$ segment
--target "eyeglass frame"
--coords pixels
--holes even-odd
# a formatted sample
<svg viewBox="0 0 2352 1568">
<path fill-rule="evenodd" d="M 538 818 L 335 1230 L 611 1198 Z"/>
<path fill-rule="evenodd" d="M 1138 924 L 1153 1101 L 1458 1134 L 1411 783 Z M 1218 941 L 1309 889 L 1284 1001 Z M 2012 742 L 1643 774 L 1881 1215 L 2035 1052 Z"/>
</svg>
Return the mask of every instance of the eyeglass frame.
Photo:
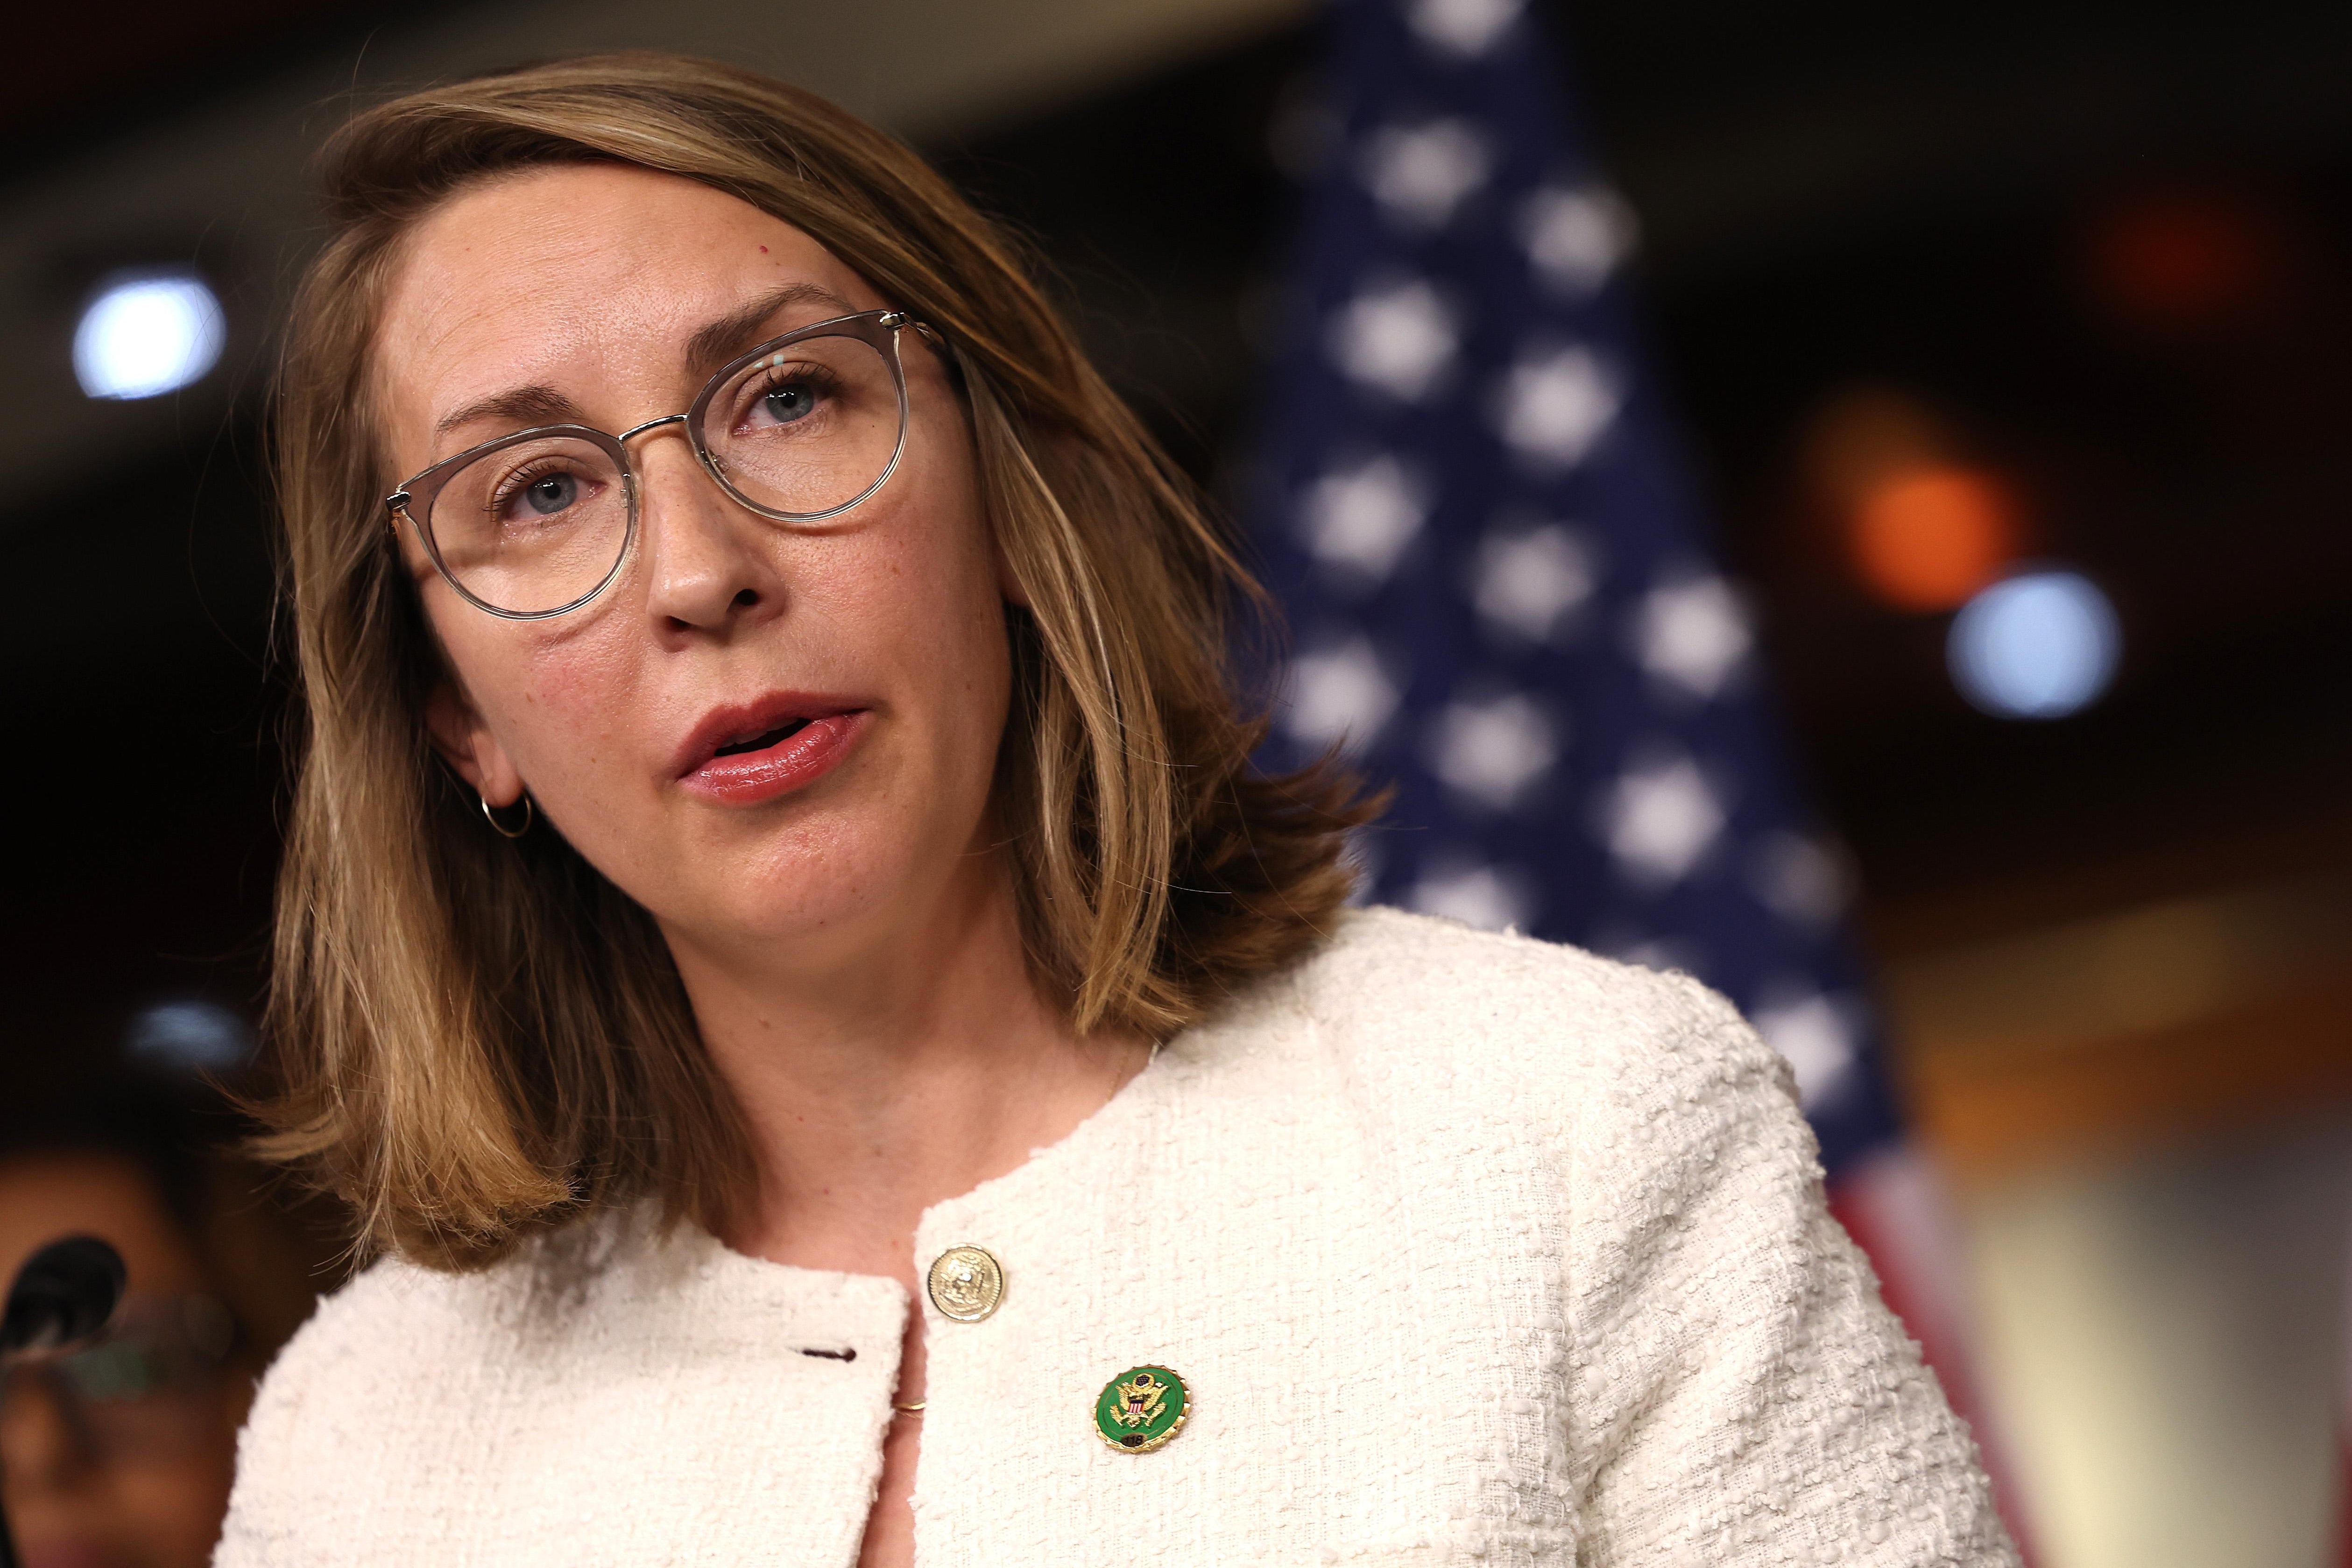
<svg viewBox="0 0 2352 1568">
<path fill-rule="evenodd" d="M 192 1411 L 209 1426 L 217 1420 L 197 1403 L 217 1397 L 232 1359 L 248 1342 L 231 1310 L 215 1297 L 202 1291 L 171 1296 L 131 1296 L 100 1336 L 73 1348 L 38 1352 L 15 1359 L 0 1370 L 0 1407 L 36 1386 L 55 1405 L 79 1450 L 110 1464 L 123 1457 L 108 1443 L 101 1414 L 134 1412 L 152 1421 L 158 1411 L 173 1419 Z M 162 1373 L 152 1381 L 130 1389 L 93 1387 L 92 1372 L 103 1374 L 128 1354 L 143 1373 Z"/>
<path fill-rule="evenodd" d="M 816 523 L 841 515 L 868 500 L 892 478 L 905 453 L 910 424 L 909 400 L 898 332 L 908 326 L 937 342 L 936 331 L 898 310 L 884 309 L 845 315 L 793 330 L 769 340 L 728 362 L 709 378 L 687 411 L 646 421 L 616 435 L 588 426 L 567 424 L 536 426 L 498 437 L 438 461 L 404 482 L 384 500 L 395 534 L 401 521 L 407 521 L 436 572 L 459 597 L 481 611 L 506 620 L 538 622 L 576 611 L 598 597 L 619 577 L 630 559 L 639 523 L 639 482 L 626 444 L 655 429 L 680 424 L 700 467 L 727 497 L 762 518 L 782 523 Z M 429 517 L 440 489 L 456 473 L 478 459 L 508 447 L 551 437 L 582 438 L 613 458 L 624 484 L 628 515 L 624 538 L 611 569 L 586 593 L 564 605 L 547 610 L 517 611 L 492 605 L 467 589 L 446 564 L 431 529 L 416 518 L 415 508 Z M 730 380 L 761 358 L 799 341 L 822 336 L 847 336 L 861 340 L 883 354 L 893 378 L 898 411 L 898 440 L 881 473 L 856 496 L 834 507 L 808 513 L 783 512 L 754 501 L 732 485 L 701 436 L 701 421 L 710 401 Z"/>
</svg>

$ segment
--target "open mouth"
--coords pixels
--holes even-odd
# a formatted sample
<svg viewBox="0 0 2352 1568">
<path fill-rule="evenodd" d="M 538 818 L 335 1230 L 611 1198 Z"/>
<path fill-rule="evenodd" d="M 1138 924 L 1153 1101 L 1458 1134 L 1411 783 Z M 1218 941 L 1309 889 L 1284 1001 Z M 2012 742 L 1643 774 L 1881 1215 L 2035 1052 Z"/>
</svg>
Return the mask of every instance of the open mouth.
<svg viewBox="0 0 2352 1568">
<path fill-rule="evenodd" d="M 674 754 L 675 778 L 708 797 L 737 805 L 755 804 L 794 790 L 825 773 L 846 754 L 865 729 L 868 704 L 853 695 L 781 691 L 712 711 Z"/>
<path fill-rule="evenodd" d="M 764 751 L 778 744 L 798 733 L 812 721 L 806 716 L 789 720 L 775 727 L 719 746 L 714 752 L 715 757 L 726 757 Z"/>
</svg>

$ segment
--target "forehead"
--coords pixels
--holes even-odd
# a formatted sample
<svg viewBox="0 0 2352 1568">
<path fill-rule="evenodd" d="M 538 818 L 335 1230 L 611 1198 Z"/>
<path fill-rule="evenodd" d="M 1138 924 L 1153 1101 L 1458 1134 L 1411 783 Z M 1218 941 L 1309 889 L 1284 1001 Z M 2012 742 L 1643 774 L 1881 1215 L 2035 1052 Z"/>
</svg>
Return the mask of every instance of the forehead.
<svg viewBox="0 0 2352 1568">
<path fill-rule="evenodd" d="M 876 303 L 856 274 L 804 232 L 742 201 L 696 182 L 625 165 L 584 164 L 540 169 L 497 178 L 457 194 L 420 221 L 404 246 L 387 293 L 378 332 L 378 367 L 395 426 L 431 418 L 435 410 L 523 383 L 567 381 L 587 370 L 614 374 L 651 355 L 674 363 L 683 337 L 765 292 L 793 282 L 815 283 L 865 309 Z"/>
<path fill-rule="evenodd" d="M 100 1151 L 60 1151 L 24 1154 L 0 1161 L 0 1279 L 11 1278 L 34 1249 L 60 1235 L 79 1231 L 105 1236 L 123 1256 L 135 1289 L 163 1290 L 191 1289 L 197 1283 L 198 1266 L 187 1243 L 180 1237 L 147 1173 L 130 1158 Z"/>
</svg>

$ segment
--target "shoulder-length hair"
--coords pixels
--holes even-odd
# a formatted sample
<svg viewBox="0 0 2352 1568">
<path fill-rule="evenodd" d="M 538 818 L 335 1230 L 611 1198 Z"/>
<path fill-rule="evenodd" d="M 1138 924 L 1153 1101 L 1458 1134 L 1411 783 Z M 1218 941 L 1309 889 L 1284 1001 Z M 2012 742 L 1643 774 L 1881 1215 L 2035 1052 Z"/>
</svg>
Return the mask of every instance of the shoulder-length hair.
<svg viewBox="0 0 2352 1568">
<path fill-rule="evenodd" d="M 362 1243 L 449 1268 L 487 1264 L 530 1233 L 649 1195 L 668 1214 L 724 1233 L 747 1194 L 754 1164 L 736 1109 L 704 1052 L 680 983 L 652 919 L 549 829 L 509 843 L 428 745 L 423 706 L 446 672 L 396 550 L 383 500 L 394 482 L 378 431 L 372 357 L 389 279 L 417 219 L 473 181 L 538 166 L 610 160 L 679 175 L 726 192 L 808 233 L 949 343 L 966 405 L 986 517 L 1026 607 L 1007 607 L 1015 691 L 993 788 L 1034 975 L 1081 1030 L 1114 1027 L 1164 1038 L 1248 979 L 1284 965 L 1315 939 L 1349 891 L 1341 836 L 1366 816 L 1352 781 L 1329 766 L 1269 780 L 1247 765 L 1263 727 L 1242 704 L 1227 651 L 1265 604 L 1197 494 L 1084 356 L 1011 242 L 908 148 L 814 96 L 736 68 L 661 54 L 581 58 L 419 91 L 356 117 L 323 154 L 330 237 L 299 286 L 280 363 L 274 448 L 304 729 L 278 894 L 269 1033 L 284 1076 L 264 1148 L 310 1168 L 355 1206 Z"/>
</svg>

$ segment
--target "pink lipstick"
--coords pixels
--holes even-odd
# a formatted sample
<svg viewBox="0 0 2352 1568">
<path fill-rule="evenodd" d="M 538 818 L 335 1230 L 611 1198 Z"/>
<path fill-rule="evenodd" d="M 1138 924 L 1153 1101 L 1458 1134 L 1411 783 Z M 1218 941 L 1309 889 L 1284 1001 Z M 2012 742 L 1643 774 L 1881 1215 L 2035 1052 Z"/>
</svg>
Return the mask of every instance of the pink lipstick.
<svg viewBox="0 0 2352 1568">
<path fill-rule="evenodd" d="M 840 763 L 865 731 L 871 710 L 853 700 L 803 693 L 776 693 L 750 703 L 716 710 L 701 722 L 677 755 L 677 778 L 682 787 L 719 805 L 751 805 L 771 800 L 812 783 Z"/>
</svg>

